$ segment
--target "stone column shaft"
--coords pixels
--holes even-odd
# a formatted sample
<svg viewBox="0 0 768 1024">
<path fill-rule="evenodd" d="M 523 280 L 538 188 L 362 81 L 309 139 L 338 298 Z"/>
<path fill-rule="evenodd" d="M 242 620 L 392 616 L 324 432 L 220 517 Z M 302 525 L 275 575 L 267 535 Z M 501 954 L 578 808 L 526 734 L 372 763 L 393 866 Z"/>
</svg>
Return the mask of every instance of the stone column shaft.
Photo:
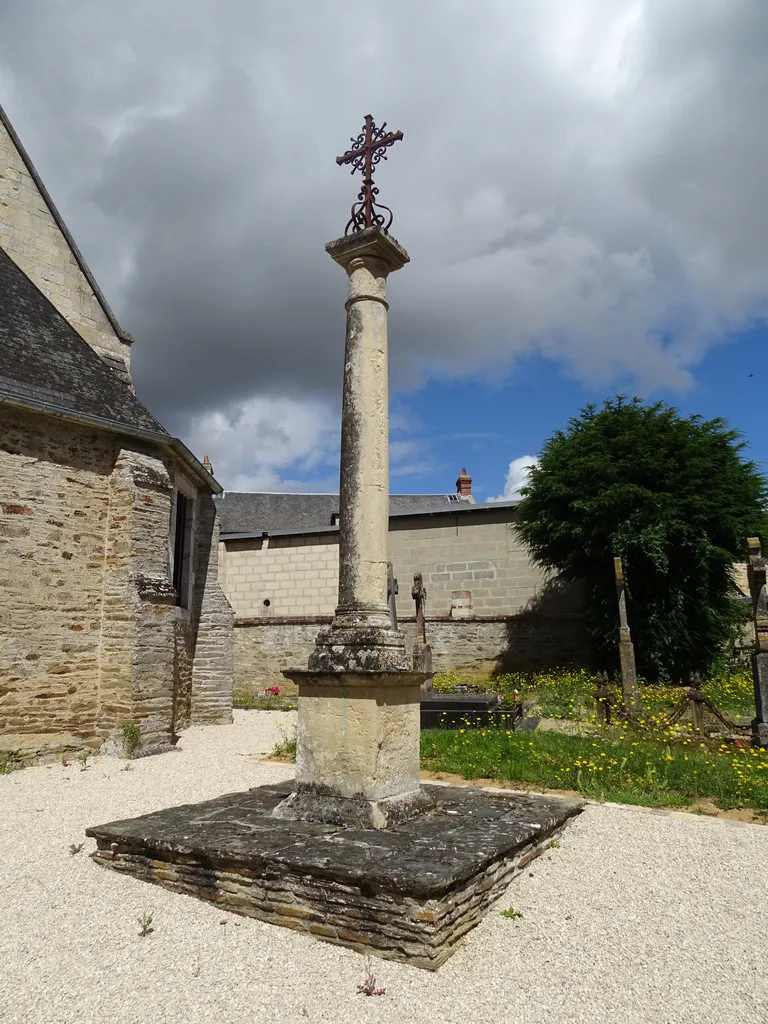
<svg viewBox="0 0 768 1024">
<path fill-rule="evenodd" d="M 419 783 L 420 688 L 428 673 L 412 670 L 403 633 L 392 625 L 387 601 L 389 494 L 388 442 L 387 275 L 409 261 L 406 251 L 382 228 L 372 227 L 329 243 L 325 248 L 349 276 L 341 444 L 339 601 L 332 626 L 319 634 L 306 671 L 285 671 L 299 687 L 295 789 L 274 811 L 275 816 L 367 828 L 385 828 L 431 806 Z"/>
<path fill-rule="evenodd" d="M 387 561 L 389 502 L 387 313 L 386 288 L 388 275 L 408 263 L 408 255 L 395 240 L 379 227 L 372 227 L 327 244 L 327 252 L 349 274 L 342 423 L 339 521 L 340 537 L 339 598 L 332 627 L 320 633 L 308 664 L 311 671 L 403 672 L 410 669 L 403 632 L 392 628 L 387 599 Z"/>
<path fill-rule="evenodd" d="M 390 620 L 387 603 L 387 547 L 389 504 L 387 322 L 386 283 L 388 269 L 383 260 L 369 255 L 353 258 L 346 268 L 349 275 L 342 422 L 340 487 L 339 594 L 337 621 L 342 626 L 372 625 L 381 628 L 390 628 Z"/>
</svg>

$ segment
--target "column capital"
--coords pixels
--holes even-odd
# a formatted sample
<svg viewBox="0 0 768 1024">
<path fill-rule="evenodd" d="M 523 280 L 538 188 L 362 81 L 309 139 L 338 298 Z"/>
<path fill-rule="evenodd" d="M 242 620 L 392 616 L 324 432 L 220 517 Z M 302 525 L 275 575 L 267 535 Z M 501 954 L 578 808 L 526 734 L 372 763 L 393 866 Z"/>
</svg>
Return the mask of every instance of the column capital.
<svg viewBox="0 0 768 1024">
<path fill-rule="evenodd" d="M 348 271 L 354 260 L 374 259 L 383 265 L 388 273 L 398 270 L 410 261 L 408 253 L 388 232 L 378 227 L 371 227 L 327 243 L 325 248 L 334 261 Z"/>
</svg>

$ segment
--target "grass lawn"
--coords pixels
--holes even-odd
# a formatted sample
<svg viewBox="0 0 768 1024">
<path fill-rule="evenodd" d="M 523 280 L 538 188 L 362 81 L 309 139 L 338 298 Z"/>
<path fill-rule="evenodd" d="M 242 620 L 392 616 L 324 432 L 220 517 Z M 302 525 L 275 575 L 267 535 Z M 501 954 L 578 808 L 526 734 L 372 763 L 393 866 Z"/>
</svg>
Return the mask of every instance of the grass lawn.
<svg viewBox="0 0 768 1024">
<path fill-rule="evenodd" d="M 606 731 L 595 727 L 595 677 L 584 670 L 562 670 L 532 674 L 508 674 L 480 683 L 483 689 L 501 694 L 504 706 L 511 708 L 520 701 L 530 702 L 533 715 L 572 721 L 588 727 L 577 736 L 553 731 L 517 732 L 501 727 L 425 731 L 421 735 L 421 768 L 426 771 L 458 775 L 468 779 L 495 779 L 526 788 L 572 790 L 594 799 L 649 806 L 684 807 L 701 800 L 714 800 L 722 809 L 749 808 L 768 814 L 768 752 L 710 740 L 703 744 L 692 733 L 688 714 L 677 724 L 669 724 L 669 715 L 685 694 L 684 686 L 641 685 L 642 717 L 632 726 L 615 725 Z M 744 670 L 707 679 L 701 689 L 726 716 L 747 723 L 755 713 L 751 672 Z M 435 689 L 446 692 L 465 682 L 458 674 L 444 673 L 435 676 Z M 295 754 L 295 741 L 284 736 L 276 751 L 284 758 Z M 610 688 L 613 701 L 621 702 L 620 686 L 615 681 Z M 263 701 L 248 706 L 266 707 Z"/>
<path fill-rule="evenodd" d="M 506 673 L 491 679 L 474 681 L 484 690 L 501 694 L 504 706 L 512 707 L 517 701 L 532 702 L 536 707 L 536 713 L 543 717 L 588 722 L 595 722 L 595 675 L 585 670 L 554 670 L 535 673 Z M 751 670 L 745 668 L 735 672 L 714 675 L 704 681 L 701 691 L 730 719 L 750 720 L 754 715 L 754 694 Z M 685 694 L 685 686 L 640 683 L 640 692 L 645 721 L 650 723 L 665 719 Z M 458 672 L 445 672 L 434 675 L 435 690 L 450 693 L 466 681 Z M 615 680 L 608 686 L 612 703 L 621 703 L 621 685 Z"/>
<path fill-rule="evenodd" d="M 700 798 L 713 798 L 721 808 L 746 807 L 768 812 L 768 754 L 761 750 L 735 748 L 725 745 L 715 750 L 703 748 L 691 739 L 666 743 L 625 732 L 613 736 L 572 736 L 552 732 L 516 733 L 500 728 L 456 730 L 431 730 L 421 733 L 421 765 L 424 770 L 457 774 L 467 779 L 486 778 L 510 781 L 524 786 L 574 790 L 589 798 L 649 806 L 683 807 Z"/>
</svg>

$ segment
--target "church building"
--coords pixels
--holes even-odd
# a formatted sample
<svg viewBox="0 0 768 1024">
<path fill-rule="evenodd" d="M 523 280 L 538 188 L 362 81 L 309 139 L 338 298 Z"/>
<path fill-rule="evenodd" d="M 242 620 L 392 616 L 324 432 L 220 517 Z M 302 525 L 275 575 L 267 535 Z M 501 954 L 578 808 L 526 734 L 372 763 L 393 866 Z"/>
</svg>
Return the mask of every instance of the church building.
<svg viewBox="0 0 768 1024">
<path fill-rule="evenodd" d="M 120 751 L 126 735 L 142 754 L 168 749 L 189 724 L 231 722 L 233 662 L 232 610 L 218 582 L 219 519 L 213 497 L 222 491 L 210 468 L 167 432 L 135 396 L 130 375 L 131 336 L 120 327 L 6 115 L 0 107 L 0 677 L 0 761 L 28 763 L 51 756 L 103 749 Z"/>
</svg>

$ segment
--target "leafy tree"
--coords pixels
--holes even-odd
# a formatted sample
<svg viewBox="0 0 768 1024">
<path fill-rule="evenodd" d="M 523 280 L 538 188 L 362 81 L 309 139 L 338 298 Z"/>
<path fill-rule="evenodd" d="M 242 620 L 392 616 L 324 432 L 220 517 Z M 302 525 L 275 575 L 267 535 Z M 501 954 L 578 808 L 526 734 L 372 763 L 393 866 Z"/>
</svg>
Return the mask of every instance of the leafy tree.
<svg viewBox="0 0 768 1024">
<path fill-rule="evenodd" d="M 648 404 L 619 395 L 598 409 L 591 404 L 546 442 L 538 466 L 532 469 L 519 506 L 518 530 L 538 565 L 557 572 L 562 580 L 580 582 L 585 589 L 586 621 L 595 667 L 618 665 L 618 618 L 612 557 L 622 556 L 626 578 L 628 612 L 640 675 L 649 679 L 682 680 L 690 670 L 704 671 L 732 641 L 743 611 L 734 599 L 736 590 L 731 574 L 732 562 L 744 559 L 746 536 L 768 536 L 768 483 L 754 463 L 742 457 L 746 442 L 722 419 L 685 418 L 664 403 Z"/>
</svg>

